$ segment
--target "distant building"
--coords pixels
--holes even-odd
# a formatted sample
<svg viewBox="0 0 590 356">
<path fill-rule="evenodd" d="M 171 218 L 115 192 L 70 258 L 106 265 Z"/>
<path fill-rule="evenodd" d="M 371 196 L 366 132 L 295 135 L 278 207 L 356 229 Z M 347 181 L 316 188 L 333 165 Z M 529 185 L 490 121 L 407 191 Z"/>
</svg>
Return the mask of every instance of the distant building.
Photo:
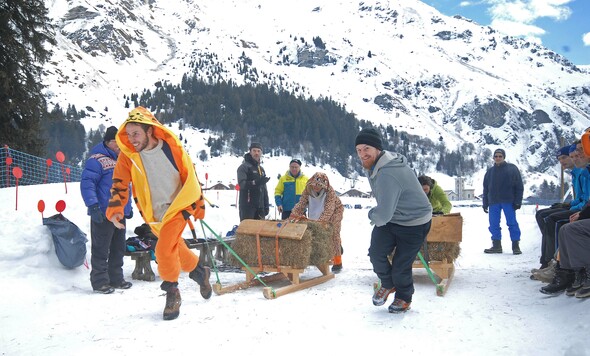
<svg viewBox="0 0 590 356">
<path fill-rule="evenodd" d="M 219 183 L 216 184 L 204 190 L 228 190 L 233 189 L 219 182 Z"/>
<path fill-rule="evenodd" d="M 464 185 L 465 177 L 455 177 L 455 189 L 452 196 L 448 193 L 447 194 L 450 200 L 472 200 L 476 198 L 474 193 L 475 189 L 471 188 L 465 188 Z"/>
<path fill-rule="evenodd" d="M 370 196 L 370 194 L 366 193 L 363 192 L 353 188 L 346 192 L 341 194 L 340 196 L 347 197 L 352 197 L 369 198 Z"/>
</svg>

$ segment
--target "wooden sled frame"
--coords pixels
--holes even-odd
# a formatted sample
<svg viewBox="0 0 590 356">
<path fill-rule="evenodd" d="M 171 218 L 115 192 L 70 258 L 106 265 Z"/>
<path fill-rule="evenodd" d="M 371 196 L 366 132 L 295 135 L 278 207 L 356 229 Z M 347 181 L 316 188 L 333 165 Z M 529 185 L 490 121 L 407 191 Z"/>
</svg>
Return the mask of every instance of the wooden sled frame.
<svg viewBox="0 0 590 356">
<path fill-rule="evenodd" d="M 435 284 L 437 296 L 444 296 L 454 276 L 455 268 L 453 262 L 448 262 L 446 260 L 442 261 L 432 261 L 428 262 L 428 266 L 434 274 L 439 277 L 441 281 Z M 426 268 L 421 261 L 418 260 L 413 262 L 412 268 Z"/>
<path fill-rule="evenodd" d="M 255 286 L 260 285 L 261 281 L 265 284 L 287 278 L 291 284 L 286 286 L 275 289 L 267 286 L 263 288 L 263 294 L 266 299 L 274 299 L 284 295 L 323 283 L 335 277 L 335 276 L 330 270 L 330 265 L 326 263 L 322 265 L 316 266 L 323 274 L 320 276 L 304 280 L 300 279 L 300 274 L 304 272 L 304 269 L 293 268 L 288 266 L 281 266 L 280 268 L 268 266 L 258 267 L 253 267 L 249 269 L 245 269 L 246 275 L 246 281 L 241 283 L 222 287 L 220 283 L 216 283 L 213 287 L 213 291 L 218 295 L 220 295 Z M 265 272 L 272 272 L 272 274 L 256 278 L 252 272 L 258 273 Z"/>
</svg>

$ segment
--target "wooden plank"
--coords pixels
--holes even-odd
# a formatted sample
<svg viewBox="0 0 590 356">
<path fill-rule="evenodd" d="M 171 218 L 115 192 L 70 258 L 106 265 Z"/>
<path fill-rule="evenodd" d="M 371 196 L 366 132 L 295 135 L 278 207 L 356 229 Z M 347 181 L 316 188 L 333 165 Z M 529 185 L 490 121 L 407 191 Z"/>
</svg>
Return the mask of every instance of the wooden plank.
<svg viewBox="0 0 590 356">
<path fill-rule="evenodd" d="M 256 286 L 261 284 L 258 279 L 252 279 L 236 284 L 222 287 L 220 283 L 216 283 L 212 286 L 214 292 L 218 295 L 234 292 L 238 290 L 246 289 L 251 287 Z M 260 277 L 264 283 L 274 282 L 286 278 L 286 276 L 281 273 L 277 273 L 270 275 Z"/>
<path fill-rule="evenodd" d="M 274 294 L 271 287 L 265 287 L 263 290 L 263 295 L 268 299 L 273 299 L 294 292 L 314 286 L 325 282 L 335 277 L 334 273 L 330 273 L 330 274 L 317 277 L 307 280 L 301 282 L 297 284 L 294 284 L 279 288 L 274 290 Z"/>
<path fill-rule="evenodd" d="M 279 238 L 284 238 L 297 240 L 301 240 L 307 228 L 306 224 L 289 223 L 284 221 L 279 222 L 275 221 L 246 219 L 241 222 L 236 231 L 237 234 L 248 235 L 252 235 L 256 236 L 258 234 L 263 237 L 276 237 L 278 232 Z"/>
<path fill-rule="evenodd" d="M 454 213 L 438 216 L 434 216 L 432 219 L 431 229 L 427 237 L 428 242 L 462 242 L 462 230 L 463 220 L 460 213 Z"/>
</svg>

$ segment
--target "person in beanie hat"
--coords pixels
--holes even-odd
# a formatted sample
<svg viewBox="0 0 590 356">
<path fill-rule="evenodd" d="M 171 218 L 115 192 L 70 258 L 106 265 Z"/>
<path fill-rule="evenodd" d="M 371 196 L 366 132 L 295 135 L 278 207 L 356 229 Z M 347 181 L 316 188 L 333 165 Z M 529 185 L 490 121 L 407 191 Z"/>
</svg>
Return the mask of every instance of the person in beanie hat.
<svg viewBox="0 0 590 356">
<path fill-rule="evenodd" d="M 491 234 L 492 243 L 492 247 L 483 251 L 486 253 L 502 253 L 501 240 L 500 215 L 503 210 L 507 223 L 512 243 L 513 254 L 517 255 L 522 253 L 519 247 L 519 243 L 521 234 L 516 217 L 515 211 L 521 208 L 524 187 L 520 172 L 517 167 L 513 164 L 505 162 L 505 151 L 499 147 L 493 153 L 494 165 L 488 169 L 484 177 L 483 186 L 483 202 L 482 207 L 485 213 L 489 213 L 489 230 Z"/>
<path fill-rule="evenodd" d="M 93 290 L 98 293 L 107 294 L 113 293 L 115 289 L 129 289 L 133 284 L 124 280 L 122 267 L 124 255 L 126 250 L 126 241 L 125 230 L 118 229 L 106 219 L 105 215 L 110 197 L 110 191 L 114 169 L 120 152 L 115 137 L 118 131 L 116 127 L 111 126 L 106 131 L 101 142 L 92 148 L 83 170 L 80 185 L 81 194 L 85 204 L 88 208 L 88 214 L 91 218 L 90 224 L 91 246 L 91 265 L 90 280 Z M 124 207 L 124 215 L 127 219 L 132 217 L 131 199 Z M 121 224 L 125 224 L 124 218 Z"/>
<path fill-rule="evenodd" d="M 120 128 L 116 138 L 121 148 L 121 154 L 114 170 L 111 196 L 106 216 L 116 227 L 124 231 L 123 216 L 123 206 L 130 200 L 129 185 L 131 183 L 135 203 L 144 220 L 158 238 L 155 251 L 159 275 L 162 281 L 159 288 L 167 293 L 163 315 L 163 320 L 172 320 L 178 318 L 181 302 L 181 297 L 178 285 L 180 271 L 189 272 L 188 276 L 199 285 L 199 291 L 203 299 L 209 299 L 213 293 L 209 278 L 211 273 L 209 267 L 203 265 L 199 256 L 189 249 L 181 236 L 190 218 L 203 219 L 205 214 L 205 202 L 193 163 L 178 137 L 164 125 L 160 123 L 150 111 L 140 106 L 130 111 L 127 118 Z"/>
<path fill-rule="evenodd" d="M 302 162 L 298 159 L 292 159 L 289 164 L 289 168 L 284 175 L 280 176 L 274 192 L 275 203 L 279 212 L 282 220 L 288 219 L 294 206 L 298 203 L 302 194 L 305 189 L 307 182 L 309 178 L 301 172 L 301 168 Z"/>
<path fill-rule="evenodd" d="M 370 128 L 360 130 L 355 140 L 356 151 L 368 178 L 372 192 L 378 204 L 369 210 L 368 216 L 373 226 L 369 251 L 369 256 L 374 270 L 381 282 L 381 286 L 373 293 L 372 302 L 376 307 L 385 304 L 389 295 L 395 293 L 395 298 L 387 310 L 391 313 L 399 313 L 407 311 L 410 307 L 414 290 L 412 271 L 412 265 L 430 230 L 432 215 L 432 207 L 413 170 L 409 167 L 406 157 L 400 154 L 384 150 L 381 136 L 377 130 Z M 392 263 L 387 257 L 393 253 Z"/>
<path fill-rule="evenodd" d="M 264 220 L 269 213 L 269 199 L 267 187 L 266 185 L 270 179 L 266 174 L 264 168 L 261 166 L 262 146 L 259 142 L 252 142 L 249 147 L 249 152 L 244 155 L 244 160 L 237 170 L 237 179 L 239 187 L 239 211 L 240 221 L 247 219 Z"/>
</svg>

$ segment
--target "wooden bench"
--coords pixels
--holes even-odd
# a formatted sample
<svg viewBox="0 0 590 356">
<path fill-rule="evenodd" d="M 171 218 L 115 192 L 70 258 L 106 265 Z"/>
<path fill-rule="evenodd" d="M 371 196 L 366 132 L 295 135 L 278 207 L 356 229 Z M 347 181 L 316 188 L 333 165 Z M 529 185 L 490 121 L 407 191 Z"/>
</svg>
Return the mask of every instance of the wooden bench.
<svg viewBox="0 0 590 356">
<path fill-rule="evenodd" d="M 229 255 L 227 247 L 217 240 L 213 240 L 205 242 L 198 242 L 193 239 L 185 239 L 187 246 L 191 249 L 195 249 L 199 251 L 199 258 L 202 264 L 211 267 L 212 265 L 211 256 L 220 261 L 226 262 Z M 132 279 L 136 280 L 153 281 L 155 280 L 155 274 L 151 267 L 151 255 L 150 251 L 135 251 L 133 252 L 126 252 L 126 255 L 131 257 L 136 263 L 134 271 L 132 273 Z M 230 245 L 234 238 L 223 239 L 226 244 Z"/>
</svg>

